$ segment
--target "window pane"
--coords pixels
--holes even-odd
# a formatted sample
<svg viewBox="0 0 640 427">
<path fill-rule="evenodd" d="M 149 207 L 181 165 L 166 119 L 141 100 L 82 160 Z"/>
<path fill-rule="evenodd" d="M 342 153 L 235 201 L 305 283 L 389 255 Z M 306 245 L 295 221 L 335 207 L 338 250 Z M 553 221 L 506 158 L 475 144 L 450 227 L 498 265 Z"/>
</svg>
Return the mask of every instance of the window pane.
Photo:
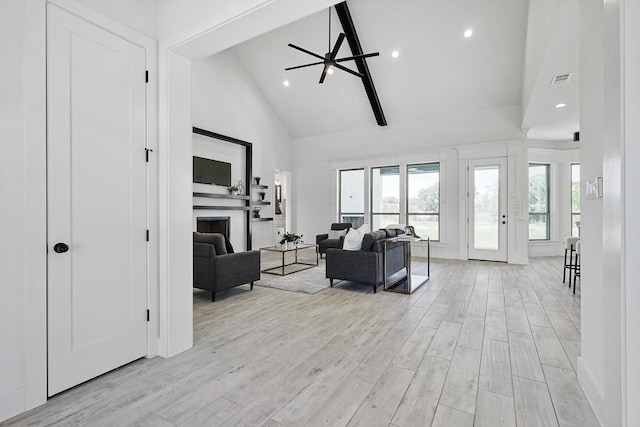
<svg viewBox="0 0 640 427">
<path fill-rule="evenodd" d="M 499 246 L 499 168 L 494 166 L 489 167 L 476 167 L 474 173 L 474 249 L 488 249 L 497 250 Z"/>
<path fill-rule="evenodd" d="M 372 213 L 399 213 L 399 166 L 372 168 L 372 188 L 371 209 Z"/>
<path fill-rule="evenodd" d="M 372 217 L 372 223 L 371 230 L 377 230 L 391 224 L 399 224 L 399 214 L 373 214 Z"/>
<path fill-rule="evenodd" d="M 364 178 L 365 176 L 364 169 L 359 169 L 357 170 L 348 170 L 340 171 L 340 211 L 347 213 L 364 213 Z"/>
<path fill-rule="evenodd" d="M 576 237 L 580 236 L 580 215 L 579 213 L 577 214 L 572 214 L 572 236 L 576 236 Z"/>
<path fill-rule="evenodd" d="M 571 164 L 571 195 L 572 217 L 572 236 L 579 236 L 579 228 L 576 223 L 576 221 L 580 221 L 580 164 Z"/>
<path fill-rule="evenodd" d="M 422 238 L 426 238 L 428 237 L 432 240 L 439 241 L 439 215 L 408 215 L 408 225 L 413 226 L 417 235 Z"/>
<path fill-rule="evenodd" d="M 529 213 L 529 240 L 546 240 L 549 238 L 548 235 L 549 226 L 548 221 L 548 214 L 537 214 Z"/>
<path fill-rule="evenodd" d="M 529 166 L 529 212 L 534 213 L 548 213 L 548 175 L 549 165 L 532 165 Z"/>
<path fill-rule="evenodd" d="M 351 223 L 353 228 L 358 228 L 364 224 L 364 215 L 341 215 L 340 220 L 340 222 L 349 223 Z"/>
<path fill-rule="evenodd" d="M 439 213 L 439 163 L 432 163 L 430 164 L 408 165 L 407 177 L 408 211 L 410 214 L 419 213 Z"/>
</svg>

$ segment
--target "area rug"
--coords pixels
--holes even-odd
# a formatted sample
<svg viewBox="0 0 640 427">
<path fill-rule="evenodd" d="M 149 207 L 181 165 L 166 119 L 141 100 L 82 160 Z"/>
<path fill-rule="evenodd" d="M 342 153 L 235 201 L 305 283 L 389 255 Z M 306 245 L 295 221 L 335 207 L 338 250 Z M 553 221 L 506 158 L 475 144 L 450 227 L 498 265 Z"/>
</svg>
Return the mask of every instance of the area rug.
<svg viewBox="0 0 640 427">
<path fill-rule="evenodd" d="M 315 294 L 330 286 L 329 281 L 325 276 L 325 267 L 324 260 L 320 260 L 319 265 L 305 270 L 299 271 L 283 276 L 265 273 L 261 273 L 261 277 L 259 281 L 255 282 L 255 286 L 261 286 L 296 292 L 311 294 Z M 262 263 L 262 269 L 280 265 L 272 260 L 263 258 Z M 293 268 L 298 266 L 287 267 L 286 272 Z M 304 260 L 305 262 L 310 261 L 315 262 L 315 255 L 313 260 Z"/>
</svg>

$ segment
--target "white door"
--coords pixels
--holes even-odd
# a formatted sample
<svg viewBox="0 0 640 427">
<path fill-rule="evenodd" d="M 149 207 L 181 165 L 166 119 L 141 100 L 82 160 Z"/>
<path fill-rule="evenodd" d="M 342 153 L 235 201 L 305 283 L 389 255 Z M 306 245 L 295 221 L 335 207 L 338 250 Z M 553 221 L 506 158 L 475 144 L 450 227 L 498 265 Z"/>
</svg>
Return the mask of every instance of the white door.
<svg viewBox="0 0 640 427">
<path fill-rule="evenodd" d="M 506 158 L 469 160 L 469 217 L 468 237 L 469 245 L 468 258 L 482 260 L 507 262 L 507 176 L 506 172 L 507 164 Z"/>
<path fill-rule="evenodd" d="M 50 396 L 143 356 L 147 353 L 146 272 L 146 176 L 145 143 L 146 114 L 145 50 L 49 4 L 47 38 L 47 123 L 48 271 L 48 392 Z"/>
</svg>

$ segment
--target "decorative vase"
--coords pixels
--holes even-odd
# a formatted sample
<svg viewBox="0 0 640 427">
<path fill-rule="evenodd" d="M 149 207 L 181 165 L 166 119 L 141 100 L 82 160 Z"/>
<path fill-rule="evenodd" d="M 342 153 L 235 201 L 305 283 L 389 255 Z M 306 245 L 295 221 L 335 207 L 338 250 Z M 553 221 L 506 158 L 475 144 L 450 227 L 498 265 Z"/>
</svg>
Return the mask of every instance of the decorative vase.
<svg viewBox="0 0 640 427">
<path fill-rule="evenodd" d="M 290 242 L 286 242 L 285 246 L 287 250 L 290 250 L 295 248 L 296 246 L 296 242 L 292 242 L 288 241 Z"/>
<path fill-rule="evenodd" d="M 256 185 L 259 185 L 260 183 L 261 177 L 254 177 L 254 179 L 256 183 Z"/>
</svg>

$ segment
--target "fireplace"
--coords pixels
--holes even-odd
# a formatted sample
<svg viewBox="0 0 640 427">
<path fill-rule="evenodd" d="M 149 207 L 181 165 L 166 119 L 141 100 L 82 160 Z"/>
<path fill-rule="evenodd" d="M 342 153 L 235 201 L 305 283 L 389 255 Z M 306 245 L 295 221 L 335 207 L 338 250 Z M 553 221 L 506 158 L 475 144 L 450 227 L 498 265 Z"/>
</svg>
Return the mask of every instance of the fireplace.
<svg viewBox="0 0 640 427">
<path fill-rule="evenodd" d="M 217 216 L 215 217 L 197 217 L 197 231 L 207 233 L 221 233 L 229 239 L 230 237 L 230 216 Z"/>
</svg>

